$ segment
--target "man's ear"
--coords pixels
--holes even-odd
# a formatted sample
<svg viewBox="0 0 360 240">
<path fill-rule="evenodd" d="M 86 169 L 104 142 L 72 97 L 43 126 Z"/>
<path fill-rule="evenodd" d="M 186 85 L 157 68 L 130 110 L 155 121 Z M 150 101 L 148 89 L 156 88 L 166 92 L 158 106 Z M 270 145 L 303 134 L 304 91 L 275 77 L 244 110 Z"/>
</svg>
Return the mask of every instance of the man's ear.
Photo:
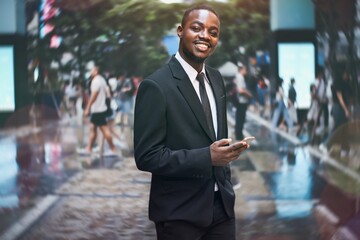
<svg viewBox="0 0 360 240">
<path fill-rule="evenodd" d="M 183 30 L 182 26 L 180 24 L 177 29 L 177 34 L 179 38 L 182 38 Z"/>
</svg>

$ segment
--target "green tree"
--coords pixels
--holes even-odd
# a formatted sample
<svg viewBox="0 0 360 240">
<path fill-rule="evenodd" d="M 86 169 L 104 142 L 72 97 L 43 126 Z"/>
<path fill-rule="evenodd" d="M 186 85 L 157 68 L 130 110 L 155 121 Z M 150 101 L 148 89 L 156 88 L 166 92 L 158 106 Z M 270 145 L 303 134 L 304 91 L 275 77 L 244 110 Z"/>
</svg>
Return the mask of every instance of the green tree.
<svg viewBox="0 0 360 240">
<path fill-rule="evenodd" d="M 211 3 L 219 13 L 221 20 L 221 26 L 220 43 L 218 49 L 209 60 L 209 64 L 210 64 L 216 67 L 227 61 L 231 61 L 236 64 L 239 61 L 246 62 L 247 56 L 252 55 L 258 50 L 265 51 L 269 49 L 269 38 L 270 34 L 269 15 L 269 0 L 233 0 L 228 3 L 214 2 Z M 241 48 L 245 49 L 245 54 L 240 51 Z"/>
<path fill-rule="evenodd" d="M 168 30 L 173 28 L 180 18 L 180 14 L 185 6 L 178 4 L 170 5 L 161 3 L 158 1 L 136 0 L 125 1 L 113 0 L 113 8 L 108 11 L 102 20 L 102 24 L 111 30 L 108 37 L 113 45 L 113 52 L 109 53 L 107 58 L 112 59 L 113 68 L 124 71 L 126 71 L 130 74 L 141 75 L 145 76 L 164 63 L 168 59 L 168 55 L 162 43 L 162 39 Z"/>
<path fill-rule="evenodd" d="M 38 42 L 40 46 L 34 55 L 38 54 L 44 63 L 48 64 L 54 61 L 58 62 L 59 70 L 63 73 L 75 70 L 80 71 L 80 75 L 83 79 L 86 71 L 85 66 L 88 61 L 94 60 L 105 69 L 115 74 L 126 71 L 130 75 L 140 75 L 145 76 L 166 62 L 169 57 L 162 43 L 163 38 L 169 30 L 174 29 L 181 19 L 184 10 L 189 4 L 164 4 L 157 0 L 150 1 L 146 0 L 101 0 L 86 8 L 81 8 L 74 5 L 70 8 L 62 6 L 63 1 L 58 1 L 61 13 L 52 19 L 51 23 L 55 25 L 55 29 L 45 38 Z M 250 53 L 259 49 L 266 50 L 269 30 L 269 0 L 235 0 L 228 3 L 212 2 L 206 2 L 218 9 L 221 19 L 221 34 L 218 49 L 208 61 L 212 66 L 217 67 L 227 61 L 238 62 L 243 57 L 239 49 L 240 45 L 246 49 L 246 53 Z M 56 49 L 48 49 L 50 38 L 56 34 L 64 38 L 60 47 Z M 61 62 L 64 53 L 72 53 L 73 59 L 65 64 Z"/>
</svg>

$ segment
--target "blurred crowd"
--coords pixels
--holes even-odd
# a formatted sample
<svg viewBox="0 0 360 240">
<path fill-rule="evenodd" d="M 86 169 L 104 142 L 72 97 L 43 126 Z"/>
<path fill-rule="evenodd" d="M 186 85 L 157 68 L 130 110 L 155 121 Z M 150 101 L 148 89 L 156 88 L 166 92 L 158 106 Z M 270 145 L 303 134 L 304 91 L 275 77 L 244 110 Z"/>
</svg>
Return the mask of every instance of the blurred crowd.
<svg viewBox="0 0 360 240">
<path fill-rule="evenodd" d="M 136 93 L 140 82 L 141 82 L 142 78 L 138 76 L 129 76 L 125 73 L 119 73 L 117 76 L 108 72 L 102 72 L 101 74 L 104 78 L 108 87 L 108 93 L 107 100 L 112 114 L 107 118 L 110 120 L 114 120 L 115 124 L 123 126 L 131 125 L 132 116 Z M 64 81 L 62 89 L 63 97 L 60 105 L 62 118 L 71 117 L 82 117 L 83 112 L 89 99 L 91 79 L 90 78 L 84 81 L 81 81 L 76 78 L 71 81 L 70 80 Z"/>
<path fill-rule="evenodd" d="M 301 79 L 288 78 L 289 85 L 284 87 L 284 80 L 280 77 L 270 80 L 268 75 L 257 66 L 255 58 L 251 58 L 246 64 L 241 62 L 237 63 L 238 71 L 234 78 L 227 82 L 228 88 L 228 102 L 231 110 L 233 108 L 236 125 L 235 130 L 235 137 L 239 140 L 244 138 L 243 130 L 246 119 L 246 112 L 250 111 L 269 121 L 273 127 L 287 132 L 302 139 L 308 143 L 319 146 L 322 151 L 327 152 L 335 146 L 341 150 L 343 155 L 349 155 L 351 138 L 347 137 L 352 134 L 347 127 L 343 127 L 359 118 L 359 97 L 356 91 L 355 81 L 360 79 L 352 79 L 347 67 L 339 68 L 335 79 L 331 79 L 328 73 L 321 67 L 316 70 L 316 75 L 310 84 L 309 89 L 311 100 L 309 108 L 298 108 L 298 93 L 295 86 Z M 110 130 L 115 139 L 120 139 L 119 134 L 114 130 L 114 126 L 131 126 L 133 119 L 133 111 L 137 89 L 142 79 L 138 76 L 129 76 L 125 73 L 114 74 L 107 72 L 101 72 L 108 87 L 107 105 L 110 112 L 107 119 Z M 71 81 L 65 81 L 62 89 L 63 95 L 61 110 L 63 117 L 77 117 L 82 118 L 84 109 L 89 99 L 90 79 L 82 82 L 78 78 Z M 335 141 L 340 142 L 340 146 L 334 143 L 334 135 L 336 135 Z"/>
<path fill-rule="evenodd" d="M 229 84 L 229 97 L 231 106 L 235 113 L 236 124 L 235 129 L 235 137 L 239 140 L 243 138 L 243 127 L 246 120 L 245 115 L 246 111 L 250 111 L 269 121 L 273 128 L 278 128 L 300 138 L 303 142 L 318 146 L 324 153 L 338 148 L 342 155 L 346 155 L 350 158 L 354 156 L 351 144 L 356 144 L 356 136 L 357 128 L 352 129 L 349 126 L 356 124 L 360 114 L 359 103 L 360 101 L 356 83 L 360 80 L 359 74 L 357 79 L 353 79 L 348 68 L 344 66 L 337 69 L 332 79 L 322 66 L 316 69 L 316 75 L 309 85 L 308 91 L 311 98 L 310 105 L 307 109 L 299 107 L 298 98 L 303 92 L 298 93 L 295 85 L 303 79 L 287 78 L 288 86 L 284 86 L 284 80 L 280 76 L 272 80 L 259 68 L 250 60 L 248 64 L 238 63 L 238 72 L 234 78 Z"/>
</svg>

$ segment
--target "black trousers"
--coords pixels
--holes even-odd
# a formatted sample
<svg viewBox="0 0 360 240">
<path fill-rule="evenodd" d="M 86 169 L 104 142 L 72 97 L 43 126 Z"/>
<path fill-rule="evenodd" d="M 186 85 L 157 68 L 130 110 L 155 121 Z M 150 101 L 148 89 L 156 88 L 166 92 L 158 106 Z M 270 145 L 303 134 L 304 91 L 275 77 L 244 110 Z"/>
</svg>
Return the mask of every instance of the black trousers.
<svg viewBox="0 0 360 240">
<path fill-rule="evenodd" d="M 220 192 L 216 192 L 214 197 L 213 220 L 210 226 L 206 227 L 200 227 L 188 222 L 184 221 L 170 221 L 155 223 L 157 235 L 157 240 L 235 240 L 235 218 L 229 218 L 226 213 L 222 203 L 221 197 L 219 193 Z"/>
<path fill-rule="evenodd" d="M 328 127 L 329 123 L 329 113 L 328 104 L 326 103 L 321 103 L 320 106 L 320 108 L 317 121 L 317 125 L 319 126 L 321 117 L 323 116 L 324 118 L 324 123 L 325 127 Z"/>
<path fill-rule="evenodd" d="M 236 140 L 242 140 L 244 137 L 243 132 L 243 128 L 245 123 L 246 117 L 246 113 L 248 106 L 248 104 L 238 103 L 236 107 L 236 111 L 235 122 L 236 120 L 235 127 L 235 134 Z"/>
</svg>

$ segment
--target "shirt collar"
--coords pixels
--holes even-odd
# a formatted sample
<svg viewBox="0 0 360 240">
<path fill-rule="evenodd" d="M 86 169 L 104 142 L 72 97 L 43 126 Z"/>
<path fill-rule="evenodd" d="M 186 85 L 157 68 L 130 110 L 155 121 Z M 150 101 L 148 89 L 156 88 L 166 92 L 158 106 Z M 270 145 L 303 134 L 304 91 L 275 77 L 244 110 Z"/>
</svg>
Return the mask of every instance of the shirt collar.
<svg viewBox="0 0 360 240">
<path fill-rule="evenodd" d="M 175 55 L 175 57 L 179 62 L 188 76 L 191 81 L 195 81 L 198 74 L 198 72 L 189 64 L 183 59 L 179 53 L 178 51 Z M 205 63 L 201 72 L 202 73 L 206 76 L 205 71 Z M 207 79 L 207 77 L 204 78 Z"/>
</svg>

